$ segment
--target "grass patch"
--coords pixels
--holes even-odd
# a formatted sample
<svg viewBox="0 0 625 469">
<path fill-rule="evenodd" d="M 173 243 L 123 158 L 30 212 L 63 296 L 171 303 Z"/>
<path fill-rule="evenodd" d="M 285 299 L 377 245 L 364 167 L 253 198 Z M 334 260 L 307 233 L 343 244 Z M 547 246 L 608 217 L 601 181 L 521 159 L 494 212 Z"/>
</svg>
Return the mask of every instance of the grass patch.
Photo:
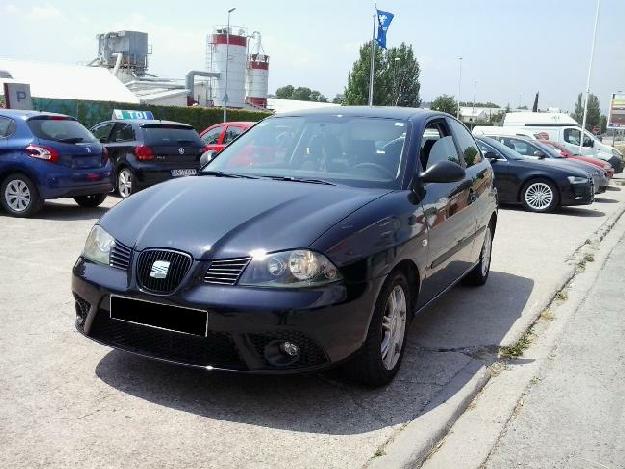
<svg viewBox="0 0 625 469">
<path fill-rule="evenodd" d="M 385 451 L 383 449 L 379 448 L 378 448 L 374 454 L 374 457 L 380 457 L 385 455 Z"/>
<path fill-rule="evenodd" d="M 551 310 L 552 309 L 546 308 L 541 314 L 540 318 L 544 320 L 551 321 L 555 319 L 555 316 Z"/>
<path fill-rule="evenodd" d="M 595 258 L 593 254 L 589 253 L 584 255 L 584 262 L 594 262 Z"/>
<path fill-rule="evenodd" d="M 503 358 L 509 358 L 509 359 L 521 357 L 526 349 L 530 346 L 533 337 L 532 328 L 529 328 L 523 335 L 516 343 L 510 346 L 506 346 L 500 347 L 499 352 L 499 356 Z"/>
<path fill-rule="evenodd" d="M 555 298 L 559 301 L 566 301 L 568 298 L 568 293 L 565 291 L 567 290 L 562 289 L 556 293 Z"/>
</svg>

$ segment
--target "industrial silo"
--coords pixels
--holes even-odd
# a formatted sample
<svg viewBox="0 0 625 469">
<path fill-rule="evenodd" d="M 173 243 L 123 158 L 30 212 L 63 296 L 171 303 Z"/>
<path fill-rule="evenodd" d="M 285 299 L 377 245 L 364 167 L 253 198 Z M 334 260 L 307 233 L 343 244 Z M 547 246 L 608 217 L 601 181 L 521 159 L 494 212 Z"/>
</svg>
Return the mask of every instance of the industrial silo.
<svg viewBox="0 0 625 469">
<path fill-rule="evenodd" d="M 215 85 L 212 91 L 213 101 L 216 106 L 223 106 L 227 90 L 227 107 L 244 107 L 246 94 L 247 39 L 247 35 L 245 30 L 240 27 L 216 27 L 208 42 L 209 70 L 221 74 L 215 81 Z"/>
<path fill-rule="evenodd" d="M 248 64 L 247 81 L 246 87 L 247 89 L 247 102 L 253 105 L 263 107 L 267 107 L 268 82 L 269 56 L 264 54 L 254 53 L 249 56 Z"/>
</svg>

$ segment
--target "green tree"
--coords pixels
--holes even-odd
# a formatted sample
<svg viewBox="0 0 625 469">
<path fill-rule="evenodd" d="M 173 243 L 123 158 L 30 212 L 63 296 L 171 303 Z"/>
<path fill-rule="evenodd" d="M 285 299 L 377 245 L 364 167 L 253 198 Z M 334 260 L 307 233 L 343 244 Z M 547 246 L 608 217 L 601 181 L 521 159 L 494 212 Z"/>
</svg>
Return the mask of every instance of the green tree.
<svg viewBox="0 0 625 469">
<path fill-rule="evenodd" d="M 277 98 L 286 99 L 292 99 L 292 96 L 294 91 L 294 87 L 291 85 L 287 85 L 277 89 L 275 94 Z"/>
<path fill-rule="evenodd" d="M 437 111 L 444 112 L 456 116 L 458 109 L 458 105 L 454 97 L 446 95 L 436 97 L 431 104 L 431 109 Z"/>
<path fill-rule="evenodd" d="M 607 129 L 607 116 L 605 115 L 601 115 L 600 122 L 600 133 L 602 134 L 606 133 Z"/>
<path fill-rule="evenodd" d="M 419 96 L 420 88 L 419 76 L 420 68 L 413 51 L 412 47 L 403 43 L 398 47 L 391 48 L 386 50 L 376 47 L 375 52 L 375 68 L 373 104 L 378 105 L 393 105 L 418 107 L 421 101 Z M 344 104 L 353 105 L 362 105 L 368 103 L 371 59 L 371 41 L 360 47 L 358 59 L 354 63 L 348 77 L 348 81 L 345 91 Z"/>
<path fill-rule="evenodd" d="M 332 99 L 332 103 L 337 104 L 343 104 L 344 100 L 345 100 L 345 96 L 341 94 L 336 94 L 334 98 Z"/>
<path fill-rule="evenodd" d="M 601 127 L 601 119 L 600 102 L 597 96 L 596 96 L 591 93 L 588 98 L 588 102 L 586 126 L 586 130 L 591 130 L 595 127 Z M 584 102 L 582 93 L 579 93 L 575 104 L 575 110 L 571 117 L 581 126 L 583 122 L 583 111 Z"/>
</svg>

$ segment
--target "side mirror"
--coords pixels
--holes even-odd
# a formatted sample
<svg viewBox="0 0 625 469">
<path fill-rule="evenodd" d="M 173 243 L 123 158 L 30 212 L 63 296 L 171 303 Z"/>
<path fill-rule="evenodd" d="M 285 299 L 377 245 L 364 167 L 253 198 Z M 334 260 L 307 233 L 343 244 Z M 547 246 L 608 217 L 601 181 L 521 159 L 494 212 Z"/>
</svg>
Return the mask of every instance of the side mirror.
<svg viewBox="0 0 625 469">
<path fill-rule="evenodd" d="M 497 154 L 495 152 L 491 151 L 487 151 L 484 155 L 486 159 L 488 159 L 491 163 L 496 162 L 499 158 Z"/>
<path fill-rule="evenodd" d="M 202 168 L 208 164 L 216 155 L 216 151 L 205 151 L 200 157 L 200 167 Z"/>
<path fill-rule="evenodd" d="M 535 152 L 534 150 L 533 156 L 535 156 L 541 159 L 543 159 L 547 156 L 542 152 L 543 151 L 537 150 Z"/>
<path fill-rule="evenodd" d="M 431 166 L 424 172 L 419 174 L 419 177 L 422 183 L 446 183 L 457 182 L 465 178 L 466 174 L 465 170 L 459 164 L 449 161 L 439 161 Z"/>
</svg>

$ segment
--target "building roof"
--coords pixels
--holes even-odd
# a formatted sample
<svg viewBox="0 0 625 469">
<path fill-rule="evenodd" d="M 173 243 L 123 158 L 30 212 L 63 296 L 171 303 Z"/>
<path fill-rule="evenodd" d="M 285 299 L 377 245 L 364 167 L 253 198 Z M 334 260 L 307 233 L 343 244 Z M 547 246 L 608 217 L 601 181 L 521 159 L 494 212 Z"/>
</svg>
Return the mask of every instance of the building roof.
<svg viewBox="0 0 625 469">
<path fill-rule="evenodd" d="M 138 103 L 139 99 L 119 80 L 105 68 L 40 62 L 33 62 L 0 58 L 0 71 L 4 71 L 11 75 L 13 79 L 0 78 L 0 83 L 9 82 L 29 83 L 32 97 L 54 99 L 66 99 L 112 101 L 128 103 Z"/>
</svg>

